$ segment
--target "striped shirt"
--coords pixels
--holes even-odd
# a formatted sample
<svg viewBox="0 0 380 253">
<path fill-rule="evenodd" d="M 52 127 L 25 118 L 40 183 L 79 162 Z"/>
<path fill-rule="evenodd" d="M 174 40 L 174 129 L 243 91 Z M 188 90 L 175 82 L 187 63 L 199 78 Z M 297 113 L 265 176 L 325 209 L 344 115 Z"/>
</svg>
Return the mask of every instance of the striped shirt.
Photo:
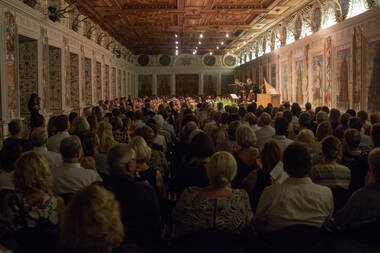
<svg viewBox="0 0 380 253">
<path fill-rule="evenodd" d="M 311 177 L 314 183 L 326 186 L 332 188 L 342 188 L 348 190 L 349 188 L 351 177 L 351 173 L 349 168 L 343 165 L 339 164 L 318 164 L 313 167 Z"/>
</svg>

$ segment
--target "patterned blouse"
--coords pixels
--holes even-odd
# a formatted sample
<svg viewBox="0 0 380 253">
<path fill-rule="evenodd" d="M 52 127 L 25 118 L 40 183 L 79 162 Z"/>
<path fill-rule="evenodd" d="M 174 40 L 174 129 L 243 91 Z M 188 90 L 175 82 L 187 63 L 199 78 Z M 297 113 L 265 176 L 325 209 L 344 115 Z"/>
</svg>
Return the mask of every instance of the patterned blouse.
<svg viewBox="0 0 380 253">
<path fill-rule="evenodd" d="M 230 196 L 221 198 L 210 198 L 202 196 L 199 192 L 200 188 L 196 187 L 188 187 L 183 193 L 177 204 L 173 214 L 174 221 L 176 224 L 176 236 L 184 235 L 196 231 L 211 229 L 221 230 L 240 234 L 250 232 L 252 217 L 253 219 L 253 214 L 247 192 L 240 189 L 232 189 L 232 193 Z"/>
<path fill-rule="evenodd" d="M 11 200 L 10 206 L 10 210 L 11 225 L 13 230 L 16 231 L 20 229 L 29 228 L 35 228 L 41 225 L 53 226 L 58 224 L 58 207 L 57 198 L 53 196 L 46 194 L 40 200 L 33 204 L 29 204 L 20 194 L 16 194 Z"/>
</svg>

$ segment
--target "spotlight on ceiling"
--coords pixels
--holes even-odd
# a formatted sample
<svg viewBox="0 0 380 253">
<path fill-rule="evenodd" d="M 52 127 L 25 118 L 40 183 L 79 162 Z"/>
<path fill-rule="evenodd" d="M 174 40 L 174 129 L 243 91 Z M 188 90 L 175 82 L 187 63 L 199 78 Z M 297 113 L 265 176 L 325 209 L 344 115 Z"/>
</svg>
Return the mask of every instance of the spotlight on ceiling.
<svg viewBox="0 0 380 253">
<path fill-rule="evenodd" d="M 203 38 L 203 34 L 201 32 L 200 37 L 201 38 Z"/>
<path fill-rule="evenodd" d="M 224 45 L 224 42 L 222 40 L 221 45 Z"/>
<path fill-rule="evenodd" d="M 229 38 L 229 33 L 226 33 L 226 38 Z"/>
</svg>

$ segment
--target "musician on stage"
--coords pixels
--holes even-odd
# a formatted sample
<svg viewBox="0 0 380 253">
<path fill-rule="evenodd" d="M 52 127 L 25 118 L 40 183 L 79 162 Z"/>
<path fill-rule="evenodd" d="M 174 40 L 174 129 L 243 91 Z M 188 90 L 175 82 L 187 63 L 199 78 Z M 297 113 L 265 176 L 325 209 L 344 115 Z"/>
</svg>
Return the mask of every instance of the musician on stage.
<svg viewBox="0 0 380 253">
<path fill-rule="evenodd" d="M 240 81 L 239 79 L 235 79 L 234 86 L 234 91 L 236 95 L 240 97 L 240 98 L 242 102 L 245 98 L 245 92 L 246 94 L 245 88 L 245 84 L 241 82 Z"/>
<path fill-rule="evenodd" d="M 257 100 L 257 94 L 260 93 L 260 89 L 258 84 L 256 83 L 254 84 L 251 79 L 252 78 L 248 78 L 247 81 L 247 91 L 248 89 L 247 95 L 249 92 L 249 94 L 254 96 L 253 98 L 256 103 Z"/>
</svg>

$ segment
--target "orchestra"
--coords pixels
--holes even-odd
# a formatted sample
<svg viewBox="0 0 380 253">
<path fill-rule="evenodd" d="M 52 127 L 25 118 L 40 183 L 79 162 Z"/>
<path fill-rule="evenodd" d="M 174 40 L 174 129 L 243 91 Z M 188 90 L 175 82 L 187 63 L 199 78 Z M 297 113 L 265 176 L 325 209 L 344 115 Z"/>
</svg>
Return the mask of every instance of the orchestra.
<svg viewBox="0 0 380 253">
<path fill-rule="evenodd" d="M 235 81 L 233 85 L 233 92 L 239 97 L 240 101 L 245 102 L 256 102 L 257 100 L 257 94 L 260 93 L 260 89 L 258 84 L 257 83 L 253 83 L 251 78 L 247 78 L 246 83 L 240 82 L 240 80 L 239 79 L 235 79 Z"/>
</svg>

